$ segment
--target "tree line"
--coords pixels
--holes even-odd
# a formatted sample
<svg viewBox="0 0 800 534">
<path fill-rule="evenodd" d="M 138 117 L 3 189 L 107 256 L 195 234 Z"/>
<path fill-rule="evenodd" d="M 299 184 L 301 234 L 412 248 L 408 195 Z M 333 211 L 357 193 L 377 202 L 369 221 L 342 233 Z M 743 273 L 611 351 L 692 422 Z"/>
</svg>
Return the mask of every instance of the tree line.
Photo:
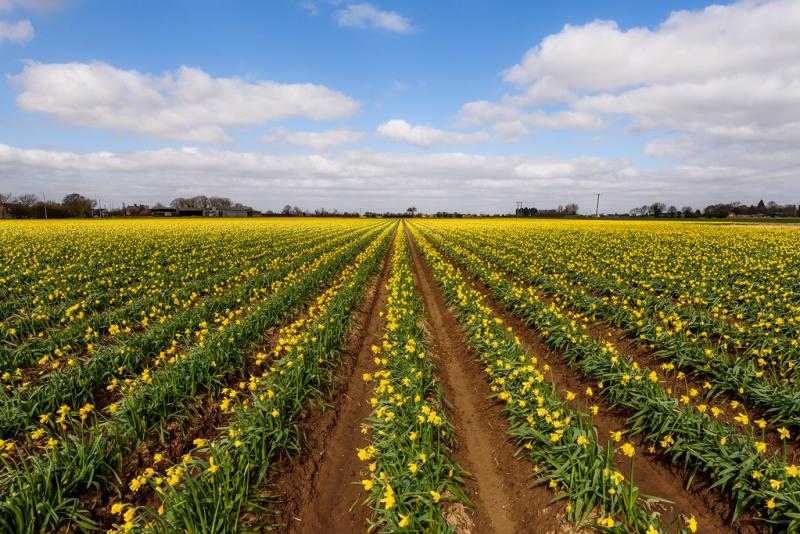
<svg viewBox="0 0 800 534">
<path fill-rule="evenodd" d="M 0 193 L 0 218 L 58 218 L 91 217 L 97 203 L 95 200 L 87 198 L 77 193 L 67 194 L 60 202 L 40 200 L 38 196 L 30 193 L 17 196 L 5 193 Z"/>
<path fill-rule="evenodd" d="M 0 193 L 0 218 L 15 218 L 19 219 L 40 218 L 86 218 L 98 216 L 146 216 L 151 214 L 150 206 L 135 204 L 127 205 L 121 204 L 119 208 L 108 210 L 98 206 L 97 201 L 77 193 L 68 194 L 59 202 L 40 199 L 38 195 L 31 193 L 15 196 L 9 193 Z M 177 209 L 253 209 L 248 206 L 225 197 L 200 195 L 193 197 L 185 198 L 181 197 L 173 199 L 168 205 Z M 159 202 L 154 205 L 153 209 L 166 207 Z"/>
<path fill-rule="evenodd" d="M 520 207 L 515 210 L 515 215 L 519 217 L 548 217 L 546 218 L 561 217 L 574 216 L 578 214 L 579 206 L 573 202 L 564 206 L 560 205 L 556 208 L 552 209 L 538 209 L 534 207 Z"/>
<path fill-rule="evenodd" d="M 230 198 L 213 196 L 200 195 L 187 198 L 180 197 L 173 199 L 169 204 L 170 207 L 180 209 L 180 208 L 195 209 L 215 209 L 219 210 L 226 209 L 251 209 L 253 208 L 237 202 L 233 202 Z M 165 207 L 158 202 L 153 208 Z"/>
<path fill-rule="evenodd" d="M 667 207 L 664 203 L 658 202 L 631 209 L 629 215 L 633 217 L 680 218 L 727 218 L 732 216 L 745 217 L 798 217 L 800 208 L 792 204 L 781 205 L 774 201 L 766 203 L 762 200 L 757 205 L 746 205 L 739 202 L 713 204 L 705 207 L 702 211 L 686 205 L 680 209 L 674 206 Z"/>
</svg>

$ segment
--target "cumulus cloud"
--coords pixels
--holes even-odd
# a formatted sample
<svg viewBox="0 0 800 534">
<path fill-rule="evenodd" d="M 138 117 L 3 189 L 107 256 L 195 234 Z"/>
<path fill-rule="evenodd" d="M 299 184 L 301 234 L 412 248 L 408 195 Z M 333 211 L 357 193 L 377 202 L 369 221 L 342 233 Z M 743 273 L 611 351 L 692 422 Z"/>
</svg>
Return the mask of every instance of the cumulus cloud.
<svg viewBox="0 0 800 534">
<path fill-rule="evenodd" d="M 281 128 L 276 128 L 266 133 L 261 139 L 262 142 L 272 144 L 290 144 L 308 147 L 317 150 L 323 150 L 355 143 L 364 139 L 366 134 L 346 128 L 314 132 L 294 132 Z"/>
<path fill-rule="evenodd" d="M 398 119 L 393 119 L 379 125 L 376 131 L 382 136 L 388 139 L 427 148 L 437 145 L 460 145 L 477 143 L 486 141 L 490 137 L 484 132 L 465 133 L 444 131 L 427 125 L 413 125 L 404 120 Z"/>
<path fill-rule="evenodd" d="M 532 127 L 540 129 L 577 129 L 585 131 L 593 131 L 607 127 L 608 121 L 598 114 L 587 111 L 579 111 L 569 110 L 554 112 L 547 112 L 538 110 L 528 111 L 512 105 L 507 102 L 495 103 L 487 101 L 475 101 L 464 105 L 457 117 L 457 124 L 462 127 L 476 127 L 491 124 L 499 139 L 505 141 L 516 141 L 530 133 Z"/>
<path fill-rule="evenodd" d="M 197 143 L 223 143 L 232 140 L 225 129 L 259 126 L 276 120 L 301 117 L 319 121 L 349 117 L 358 112 L 359 104 L 346 95 L 321 85 L 280 83 L 272 81 L 249 81 L 238 77 L 216 78 L 199 69 L 182 66 L 175 72 L 156 76 L 132 70 L 125 70 L 100 62 L 84 63 L 46 64 L 28 62 L 21 73 L 11 77 L 19 91 L 17 103 L 25 111 L 42 113 L 68 124 L 151 135 L 158 138 Z"/>
<path fill-rule="evenodd" d="M 570 127 L 590 130 L 601 128 L 617 117 L 625 120 L 629 131 L 668 132 L 671 137 L 648 144 L 644 153 L 658 157 L 684 158 L 692 154 L 705 156 L 707 163 L 719 162 L 730 149 L 784 150 L 787 145 L 800 143 L 800 67 L 796 61 L 800 54 L 800 3 L 793 0 L 743 1 L 729 5 L 713 5 L 702 10 L 675 12 L 654 29 L 639 27 L 624 29 L 612 21 L 596 21 L 580 26 L 567 25 L 525 53 L 521 61 L 504 72 L 502 78 L 516 89 L 496 102 L 480 101 L 464 104 L 459 115 L 459 124 L 474 127 L 490 124 L 513 140 L 540 128 Z M 546 106 L 555 104 L 563 110 L 553 115 Z"/>
<path fill-rule="evenodd" d="M 6 41 L 11 43 L 20 44 L 30 41 L 34 36 L 34 30 L 32 24 L 27 20 L 23 20 L 15 22 L 8 22 L 0 19 L 0 44 Z"/>
<path fill-rule="evenodd" d="M 345 27 L 366 28 L 378 28 L 397 33 L 411 33 L 414 29 L 410 21 L 405 17 L 393 11 L 384 11 L 377 8 L 371 4 L 366 2 L 350 4 L 341 9 L 334 12 L 334 19 L 338 25 Z"/>
<path fill-rule="evenodd" d="M 589 92 L 614 90 L 642 84 L 687 82 L 747 72 L 767 72 L 785 67 L 787 58 L 797 58 L 800 53 L 800 41 L 796 38 L 800 22 L 800 6 L 795 0 L 777 0 L 769 2 L 744 1 L 728 6 L 712 5 L 700 11 L 681 11 L 672 13 L 665 22 L 653 30 L 638 27 L 622 31 L 614 21 L 596 21 L 580 26 L 566 25 L 561 32 L 547 37 L 536 47 L 527 52 L 520 63 L 507 70 L 504 75 L 506 81 L 520 84 L 537 83 L 546 78 L 571 89 Z"/>
</svg>

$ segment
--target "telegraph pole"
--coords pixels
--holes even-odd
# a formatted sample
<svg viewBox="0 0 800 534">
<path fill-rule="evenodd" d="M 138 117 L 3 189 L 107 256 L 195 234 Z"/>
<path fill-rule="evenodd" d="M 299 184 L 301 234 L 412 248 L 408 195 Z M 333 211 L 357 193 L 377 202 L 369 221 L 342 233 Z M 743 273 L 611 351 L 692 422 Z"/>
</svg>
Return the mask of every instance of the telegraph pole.
<svg viewBox="0 0 800 534">
<path fill-rule="evenodd" d="M 595 217 L 599 217 L 599 202 L 601 194 L 602 193 L 596 193 L 596 210 Z"/>
<path fill-rule="evenodd" d="M 43 199 L 44 215 L 46 220 L 48 219 L 46 199 L 46 196 L 44 192 L 41 194 L 43 195 Z"/>
</svg>

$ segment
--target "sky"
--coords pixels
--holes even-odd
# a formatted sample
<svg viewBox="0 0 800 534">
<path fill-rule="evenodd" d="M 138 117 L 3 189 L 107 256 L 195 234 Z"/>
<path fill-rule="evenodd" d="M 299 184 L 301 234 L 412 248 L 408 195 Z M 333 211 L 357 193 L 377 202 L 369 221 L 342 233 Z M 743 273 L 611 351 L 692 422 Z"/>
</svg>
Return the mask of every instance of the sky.
<svg viewBox="0 0 800 534">
<path fill-rule="evenodd" d="M 49 201 L 77 191 L 106 205 L 148 204 L 201 194 L 225 196 L 262 210 L 280 210 L 286 203 L 307 209 L 456 211 L 480 213 L 511 213 L 518 202 L 542 209 L 577 202 L 582 213 L 593 213 L 598 192 L 601 212 L 621 212 L 658 201 L 668 205 L 701 207 L 720 201 L 800 203 L 800 0 L 748 1 L 715 4 L 697 1 L 576 1 L 404 0 L 253 0 L 0 0 L 0 193 L 45 195 Z"/>
</svg>

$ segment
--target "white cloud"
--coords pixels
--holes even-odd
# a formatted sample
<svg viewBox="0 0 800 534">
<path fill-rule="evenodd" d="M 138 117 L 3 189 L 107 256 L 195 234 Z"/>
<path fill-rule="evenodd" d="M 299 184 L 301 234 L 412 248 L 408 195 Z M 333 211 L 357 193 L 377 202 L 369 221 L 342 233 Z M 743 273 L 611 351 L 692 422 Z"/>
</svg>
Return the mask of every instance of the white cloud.
<svg viewBox="0 0 800 534">
<path fill-rule="evenodd" d="M 262 208 L 278 208 L 286 202 L 312 208 L 322 205 L 342 209 L 402 209 L 412 204 L 425 211 L 452 210 L 508 213 L 517 199 L 535 207 L 550 207 L 574 201 L 586 208 L 593 207 L 594 191 L 604 191 L 603 209 L 627 212 L 630 207 L 659 200 L 679 206 L 688 204 L 701 207 L 713 202 L 741 200 L 754 202 L 761 198 L 781 200 L 781 196 L 796 192 L 796 170 L 800 162 L 798 151 L 788 150 L 768 164 L 751 154 L 732 155 L 727 163 L 713 166 L 689 163 L 670 169 L 644 171 L 623 159 L 533 157 L 526 155 L 481 155 L 458 152 L 430 153 L 380 152 L 369 150 L 355 150 L 327 155 L 311 154 L 280 156 L 259 153 L 190 148 L 123 152 L 98 152 L 86 153 L 18 148 L 0 144 L 0 190 L 13 192 L 44 191 L 52 198 L 74 191 L 124 202 L 152 202 L 200 193 L 228 195 Z"/>
<path fill-rule="evenodd" d="M 334 20 L 341 26 L 348 27 L 365 28 L 369 27 L 378 28 L 398 33 L 411 33 L 414 29 L 410 21 L 405 17 L 393 11 L 382 11 L 371 4 L 365 2 L 361 3 L 350 4 L 341 9 L 334 12 Z"/>
<path fill-rule="evenodd" d="M 504 77 L 507 81 L 522 85 L 548 79 L 572 89 L 587 92 L 616 90 L 636 85 L 693 81 L 748 72 L 768 72 L 785 67 L 789 58 L 795 59 L 800 56 L 800 41 L 797 36 L 800 25 L 800 4 L 794 0 L 744 1 L 728 6 L 712 5 L 701 11 L 681 11 L 672 13 L 667 20 L 654 30 L 637 27 L 622 31 L 614 21 L 597 21 L 581 26 L 566 25 L 560 33 L 546 37 L 538 46 L 528 51 L 520 63 L 507 70 Z"/>
<path fill-rule="evenodd" d="M 34 30 L 32 24 L 27 20 L 23 20 L 15 22 L 8 22 L 0 19 L 0 45 L 5 41 L 17 44 L 21 44 L 30 41 L 34 36 Z"/>
<path fill-rule="evenodd" d="M 286 84 L 269 81 L 250 81 L 240 78 L 215 78 L 199 69 L 182 66 L 175 72 L 158 76 L 120 69 L 101 62 L 87 63 L 45 64 L 31 62 L 26 64 L 23 72 L 11 78 L 19 89 L 17 103 L 25 111 L 42 113 L 69 124 L 152 135 L 158 138 L 197 143 L 223 143 L 231 140 L 225 129 L 259 126 L 276 120 L 299 117 L 317 120 L 328 120 L 353 116 L 359 109 L 358 103 L 344 94 L 320 85 L 308 84 Z"/>
<path fill-rule="evenodd" d="M 294 132 L 281 128 L 276 128 L 266 133 L 261 139 L 261 142 L 275 144 L 291 144 L 309 147 L 318 150 L 323 150 L 355 143 L 365 138 L 365 133 L 344 128 L 315 132 Z"/>
<path fill-rule="evenodd" d="M 376 131 L 382 136 L 392 140 L 407 143 L 426 148 L 436 145 L 460 145 L 477 143 L 486 141 L 490 137 L 484 132 L 465 133 L 455 132 L 450 132 L 434 128 L 428 125 L 412 125 L 405 120 L 393 119 L 379 125 Z"/>
<path fill-rule="evenodd" d="M 791 147 L 800 145 L 800 3 L 795 0 L 743 1 L 729 5 L 714 5 L 698 11 L 676 11 L 654 29 L 639 27 L 624 29 L 612 21 L 596 21 L 580 26 L 567 25 L 558 33 L 548 36 L 525 54 L 520 62 L 503 72 L 504 79 L 516 89 L 495 102 L 480 101 L 465 103 L 458 116 L 459 125 L 477 128 L 490 123 L 501 139 L 516 140 L 541 128 L 601 129 L 617 117 L 627 122 L 628 132 L 661 132 L 669 136 L 647 144 L 643 152 L 648 156 L 669 158 L 711 168 L 725 166 L 732 154 L 745 153 L 767 164 L 772 153 L 778 159 Z"/>
<path fill-rule="evenodd" d="M 630 161 L 587 158 L 564 160 L 517 155 L 511 156 L 475 155 L 458 152 L 442 153 L 411 153 L 356 150 L 328 155 L 298 155 L 278 156 L 259 153 L 190 148 L 153 150 L 121 153 L 107 152 L 80 153 L 50 150 L 25 149 L 0 144 L 0 189 L 19 193 L 31 190 L 45 190 L 52 197 L 76 190 L 92 196 L 116 197 L 125 202 L 168 200 L 176 196 L 205 192 L 244 199 L 258 206 L 269 207 L 271 201 L 298 203 L 307 206 L 308 199 L 329 198 L 331 207 L 343 209 L 361 206 L 367 209 L 406 209 L 395 202 L 412 202 L 422 209 L 507 211 L 521 189 L 538 198 L 539 205 L 565 203 L 575 199 L 584 188 L 589 196 L 599 181 L 610 187 L 632 171 Z M 554 197 L 552 185 L 557 183 L 568 188 L 562 190 L 563 197 Z"/>
<path fill-rule="evenodd" d="M 504 101 L 498 104 L 487 101 L 475 101 L 464 105 L 458 115 L 456 123 L 462 127 L 477 127 L 490 123 L 502 141 L 516 141 L 530 133 L 530 127 L 542 129 L 577 129 L 587 131 L 599 130 L 607 126 L 607 121 L 599 114 L 586 111 L 575 111 L 569 110 L 549 113 L 542 111 L 526 111 Z"/>
</svg>

